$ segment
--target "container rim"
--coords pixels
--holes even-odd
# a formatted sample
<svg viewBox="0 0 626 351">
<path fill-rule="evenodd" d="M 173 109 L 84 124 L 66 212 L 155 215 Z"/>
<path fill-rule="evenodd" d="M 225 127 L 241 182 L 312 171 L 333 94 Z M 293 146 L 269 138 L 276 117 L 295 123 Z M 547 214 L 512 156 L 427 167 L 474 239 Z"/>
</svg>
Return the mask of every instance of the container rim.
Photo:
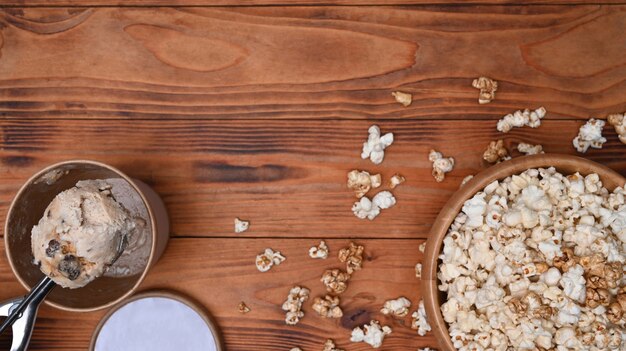
<svg viewBox="0 0 626 351">
<path fill-rule="evenodd" d="M 74 164 L 88 164 L 104 168 L 110 170 L 129 183 L 140 197 L 146 208 L 151 226 L 151 235 L 152 239 L 150 253 L 147 263 L 141 275 L 131 289 L 121 296 L 114 300 L 102 305 L 86 308 L 76 308 L 65 306 L 61 304 L 44 299 L 44 303 L 61 310 L 73 312 L 91 312 L 111 307 L 133 294 L 144 280 L 148 272 L 154 261 L 157 242 L 157 222 L 151 206 L 143 192 L 131 178 L 117 168 L 98 161 L 82 159 L 74 159 L 55 163 L 44 168 L 32 175 L 20 188 L 12 200 L 6 215 L 4 227 L 4 239 L 5 251 L 11 270 L 23 287 L 27 290 L 32 289 L 18 273 L 16 268 L 13 263 L 13 257 L 9 248 L 9 221 L 16 205 L 17 201 L 30 185 L 41 176 L 52 170 L 65 165 Z"/>
<path fill-rule="evenodd" d="M 168 298 L 183 303 L 195 311 L 206 323 L 215 341 L 216 341 L 217 351 L 225 351 L 220 333 L 216 323 L 205 308 L 200 304 L 192 299 L 172 290 L 160 289 L 154 289 L 140 292 L 113 307 L 104 315 L 95 328 L 90 342 L 89 351 L 95 351 L 97 339 L 102 329 L 111 316 L 129 303 L 146 298 Z"/>
</svg>

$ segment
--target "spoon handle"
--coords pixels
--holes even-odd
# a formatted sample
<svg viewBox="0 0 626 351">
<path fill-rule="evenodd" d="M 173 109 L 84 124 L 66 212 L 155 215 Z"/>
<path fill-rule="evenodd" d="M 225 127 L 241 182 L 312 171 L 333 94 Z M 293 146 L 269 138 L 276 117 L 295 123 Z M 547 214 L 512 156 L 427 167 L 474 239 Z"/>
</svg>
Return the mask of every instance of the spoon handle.
<svg viewBox="0 0 626 351">
<path fill-rule="evenodd" d="M 9 312 L 10 312 L 6 320 L 0 326 L 0 335 L 7 328 L 12 325 L 17 319 L 21 318 L 22 312 L 29 306 L 38 307 L 48 294 L 56 285 L 56 284 L 53 280 L 46 276 L 34 286 L 31 290 L 22 300 L 18 305 L 14 305 Z"/>
</svg>

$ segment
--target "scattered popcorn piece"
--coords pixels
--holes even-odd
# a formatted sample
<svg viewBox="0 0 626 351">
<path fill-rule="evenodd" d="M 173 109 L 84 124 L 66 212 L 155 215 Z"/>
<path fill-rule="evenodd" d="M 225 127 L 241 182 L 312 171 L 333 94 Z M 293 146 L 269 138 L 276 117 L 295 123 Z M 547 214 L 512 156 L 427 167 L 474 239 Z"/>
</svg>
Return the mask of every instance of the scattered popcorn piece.
<svg viewBox="0 0 626 351">
<path fill-rule="evenodd" d="M 381 184 L 381 174 L 372 175 L 365 171 L 353 170 L 348 173 L 348 179 L 347 184 L 348 188 L 354 191 L 357 198 L 362 198 L 370 189 L 374 188 L 378 188 Z"/>
<path fill-rule="evenodd" d="M 503 140 L 498 140 L 496 141 L 491 141 L 483 155 L 484 160 L 490 163 L 498 163 L 510 159 L 510 157 L 507 149 L 505 148 Z"/>
<path fill-rule="evenodd" d="M 396 200 L 392 193 L 388 191 L 382 191 L 378 193 L 377 193 L 372 200 L 373 205 L 377 206 L 381 209 L 387 209 L 392 207 L 396 204 Z"/>
<path fill-rule="evenodd" d="M 626 144 L 626 113 L 622 113 L 624 114 L 612 114 L 607 117 L 608 122 L 614 127 L 616 132 L 618 135 L 619 139 L 622 143 Z"/>
<path fill-rule="evenodd" d="M 345 350 L 341 349 L 336 348 L 334 341 L 331 339 L 327 339 L 324 345 L 324 347 L 322 351 L 343 351 Z"/>
<path fill-rule="evenodd" d="M 422 263 L 417 263 L 415 266 L 416 279 L 417 278 L 421 278 L 422 276 Z"/>
<path fill-rule="evenodd" d="M 454 164 L 454 159 L 451 157 L 445 157 L 440 153 L 432 149 L 429 154 L 429 159 L 432 163 L 432 174 L 437 182 L 441 182 L 445 179 L 445 174 L 453 170 Z"/>
<path fill-rule="evenodd" d="M 472 85 L 475 88 L 480 90 L 478 100 L 479 104 L 485 104 L 491 102 L 495 97 L 495 93 L 498 87 L 497 82 L 489 78 L 485 77 L 480 77 L 473 80 Z"/>
<path fill-rule="evenodd" d="M 326 270 L 322 276 L 320 280 L 325 286 L 327 291 L 332 294 L 340 294 L 344 292 L 347 288 L 347 283 L 351 275 L 338 269 L 333 269 L 331 270 Z"/>
<path fill-rule="evenodd" d="M 557 330 L 554 339 L 559 350 L 563 349 L 566 350 L 572 349 L 577 350 L 582 346 L 580 342 L 577 338 L 574 328 L 568 327 L 564 327 Z"/>
<path fill-rule="evenodd" d="M 243 301 L 239 303 L 238 307 L 238 311 L 243 314 L 245 314 L 251 311 L 251 310 Z"/>
<path fill-rule="evenodd" d="M 598 149 L 602 148 L 602 145 L 606 142 L 606 138 L 602 137 L 602 131 L 604 126 L 606 122 L 602 120 L 598 120 L 592 118 L 582 126 L 581 126 L 579 130 L 579 134 L 573 139 L 573 145 L 577 151 L 581 153 L 585 153 L 589 148 L 589 147 Z"/>
<path fill-rule="evenodd" d="M 370 199 L 364 196 L 358 201 L 354 203 L 352 207 L 352 211 L 357 218 L 362 219 L 366 219 L 372 220 L 377 217 L 380 213 L 380 208 L 374 205 Z"/>
<path fill-rule="evenodd" d="M 372 125 L 368 130 L 369 134 L 368 139 L 363 145 L 363 150 L 361 156 L 363 160 L 368 158 L 375 164 L 379 164 L 383 161 L 384 155 L 384 150 L 393 143 L 394 139 L 393 133 L 388 133 L 382 136 L 381 135 L 379 127 L 376 125 Z"/>
<path fill-rule="evenodd" d="M 396 200 L 392 193 L 388 191 L 382 191 L 376 194 L 372 200 L 366 197 L 362 197 L 359 201 L 355 202 L 352 207 L 352 210 L 356 217 L 362 219 L 366 219 L 372 220 L 377 217 L 380 213 L 382 209 L 387 209 L 395 205 Z"/>
<path fill-rule="evenodd" d="M 566 272 L 562 275 L 560 283 L 563 289 L 563 293 L 568 297 L 580 303 L 585 301 L 586 286 L 586 282 L 583 276 L 584 271 L 581 265 L 576 264 L 575 266 L 571 268 Z"/>
<path fill-rule="evenodd" d="M 624 312 L 625 312 L 621 306 L 618 302 L 614 302 L 609 305 L 609 306 L 606 313 L 607 317 L 607 318 L 611 323 L 618 324 L 622 323 L 622 320 L 625 316 Z"/>
<path fill-rule="evenodd" d="M 546 111 L 544 107 L 541 107 L 531 112 L 529 109 L 515 111 L 513 114 L 508 114 L 498 121 L 497 126 L 497 130 L 501 132 L 506 133 L 510 131 L 514 127 L 519 127 L 528 126 L 532 128 L 536 128 L 540 126 L 541 120 L 545 115 Z"/>
<path fill-rule="evenodd" d="M 364 247 L 356 244 L 354 242 L 350 242 L 349 247 L 340 250 L 338 256 L 339 260 L 346 263 L 347 268 L 347 272 L 350 276 L 354 272 L 360 270 L 362 267 L 363 256 Z"/>
<path fill-rule="evenodd" d="M 426 241 L 425 241 L 418 246 L 418 250 L 422 253 L 426 252 L 425 251 L 426 245 Z"/>
<path fill-rule="evenodd" d="M 480 227 L 484 222 L 483 222 L 487 209 L 487 203 L 484 199 L 486 195 L 483 193 L 479 193 L 465 202 L 462 208 L 462 212 L 467 216 L 467 220 L 465 224 L 467 227 L 474 228 Z"/>
<path fill-rule="evenodd" d="M 417 329 L 419 336 L 423 336 L 429 331 L 431 331 L 431 327 L 428 322 L 425 309 L 423 299 L 419 303 L 418 309 L 412 314 L 412 329 Z"/>
<path fill-rule="evenodd" d="M 408 315 L 410 306 L 411 306 L 411 301 L 404 297 L 400 297 L 394 300 L 387 300 L 384 304 L 383 308 L 381 309 L 381 313 L 385 315 L 391 315 L 397 317 L 404 317 Z"/>
<path fill-rule="evenodd" d="M 364 342 L 370 345 L 374 348 L 378 348 L 381 346 L 385 336 L 391 334 L 392 330 L 389 326 L 385 326 L 381 327 L 379 322 L 375 320 L 371 320 L 369 325 L 365 325 L 361 327 L 357 327 L 353 329 L 350 340 L 353 342 Z"/>
<path fill-rule="evenodd" d="M 325 242 L 325 241 L 322 240 L 318 246 L 314 246 L 309 249 L 309 255 L 311 258 L 318 259 L 327 259 L 329 253 L 329 249 Z"/>
<path fill-rule="evenodd" d="M 428 347 L 424 348 L 421 348 L 417 350 L 419 351 L 437 351 L 434 349 L 432 349 Z"/>
<path fill-rule="evenodd" d="M 595 308 L 601 305 L 606 306 L 604 305 L 609 305 L 610 301 L 610 294 L 608 290 L 604 289 L 595 289 L 588 287 L 586 289 L 585 305 L 586 305 L 592 308 Z"/>
<path fill-rule="evenodd" d="M 285 261 L 286 257 L 282 256 L 279 251 L 274 252 L 271 248 L 268 248 L 262 253 L 256 256 L 256 265 L 258 270 L 262 272 L 269 271 L 273 265 L 278 265 L 284 261 Z"/>
<path fill-rule="evenodd" d="M 406 93 L 397 91 L 396 92 L 392 92 L 392 96 L 394 97 L 396 101 L 406 107 L 407 107 L 411 104 L 412 100 L 412 96 L 410 93 Z"/>
<path fill-rule="evenodd" d="M 548 286 L 557 286 L 561 279 L 561 273 L 559 269 L 555 267 L 551 267 L 545 272 L 541 275 L 540 280 L 543 282 Z"/>
<path fill-rule="evenodd" d="M 307 299 L 308 301 L 310 290 L 299 286 L 294 286 L 290 291 L 286 301 L 283 303 L 282 308 L 286 312 L 286 316 L 285 320 L 286 324 L 290 325 L 294 325 L 298 323 L 300 319 L 304 316 L 304 312 L 302 310 L 302 305 Z"/>
<path fill-rule="evenodd" d="M 462 187 L 466 184 L 472 179 L 473 179 L 474 175 L 469 175 L 465 177 L 462 181 L 459 187 L 461 188 Z"/>
<path fill-rule="evenodd" d="M 292 351 L 301 351 L 303 350 L 298 347 L 296 347 L 289 350 Z"/>
<path fill-rule="evenodd" d="M 397 173 L 390 178 L 389 187 L 392 189 L 405 182 L 406 178 L 401 175 Z"/>
<path fill-rule="evenodd" d="M 528 155 L 542 154 L 544 153 L 542 145 L 539 144 L 535 145 L 530 144 L 522 142 L 517 145 L 517 150 L 521 153 Z"/>
<path fill-rule="evenodd" d="M 396 204 L 396 199 L 391 192 L 385 190 L 380 192 L 373 197 L 372 201 L 365 196 L 363 197 L 352 205 L 352 212 L 357 218 L 364 219 L 369 219 L 370 221 L 380 214 L 380 210 L 384 210 L 389 208 Z"/>
<path fill-rule="evenodd" d="M 238 219 L 240 218 L 235 218 L 234 222 L 235 228 L 235 232 L 237 233 L 241 233 L 246 231 L 247 230 L 248 230 L 250 222 L 248 221 Z"/>
<path fill-rule="evenodd" d="M 340 318 L 344 315 L 339 305 L 340 301 L 339 297 L 335 296 L 325 295 L 323 298 L 317 297 L 314 300 L 312 308 L 323 318 Z"/>
</svg>

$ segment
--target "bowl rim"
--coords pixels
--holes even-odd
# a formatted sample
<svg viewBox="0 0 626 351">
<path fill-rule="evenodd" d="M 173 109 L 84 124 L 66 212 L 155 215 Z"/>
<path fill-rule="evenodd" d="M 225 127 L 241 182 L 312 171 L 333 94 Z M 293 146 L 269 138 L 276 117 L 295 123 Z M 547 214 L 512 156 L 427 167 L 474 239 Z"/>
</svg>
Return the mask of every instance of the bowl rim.
<svg viewBox="0 0 626 351">
<path fill-rule="evenodd" d="M 53 169 L 70 164 L 88 164 L 104 168 L 113 172 L 128 182 L 141 198 L 147 210 L 151 226 L 151 235 L 152 239 L 150 253 L 147 263 L 139 278 L 131 288 L 121 296 L 116 299 L 104 304 L 87 308 L 80 308 L 70 307 L 45 299 L 44 303 L 61 310 L 73 312 L 91 312 L 101 310 L 113 306 L 127 298 L 136 291 L 145 278 L 154 261 L 157 242 L 157 222 L 152 208 L 145 195 L 133 180 L 122 171 L 112 166 L 95 160 L 79 159 L 74 159 L 55 163 L 44 168 L 32 175 L 20 188 L 12 200 L 6 215 L 4 226 L 4 239 L 5 251 L 11 270 L 22 286 L 28 291 L 32 288 L 18 273 L 13 261 L 13 257 L 9 248 L 9 222 L 15 207 L 17 200 L 35 180 Z"/>
<path fill-rule="evenodd" d="M 159 298 L 167 298 L 175 300 L 184 304 L 192 309 L 204 320 L 213 336 L 217 347 L 216 351 L 225 351 L 223 340 L 216 322 L 211 316 L 203 305 L 190 298 L 172 290 L 166 289 L 151 289 L 145 291 L 139 292 L 131 297 L 121 302 L 106 312 L 106 314 L 102 317 L 93 331 L 88 350 L 91 351 L 95 351 L 96 342 L 99 335 L 106 322 L 119 310 L 130 303 L 141 299 L 154 297 Z"/>
<path fill-rule="evenodd" d="M 578 168 L 581 174 L 597 173 L 604 184 L 608 180 L 623 187 L 626 182 L 626 177 L 606 166 L 581 157 L 563 154 L 540 154 L 515 158 L 490 167 L 480 172 L 451 196 L 445 204 L 434 221 L 426 241 L 426 248 L 424 252 L 421 288 L 426 312 L 434 333 L 439 343 L 439 349 L 443 351 L 457 351 L 450 338 L 447 324 L 443 318 L 440 308 L 441 304 L 439 297 L 437 274 L 438 264 L 438 257 L 442 248 L 442 242 L 449 227 L 460 211 L 464 202 L 492 182 L 496 180 L 500 180 L 512 175 L 520 173 L 528 169 L 553 167 L 557 169 L 565 167 Z"/>
</svg>

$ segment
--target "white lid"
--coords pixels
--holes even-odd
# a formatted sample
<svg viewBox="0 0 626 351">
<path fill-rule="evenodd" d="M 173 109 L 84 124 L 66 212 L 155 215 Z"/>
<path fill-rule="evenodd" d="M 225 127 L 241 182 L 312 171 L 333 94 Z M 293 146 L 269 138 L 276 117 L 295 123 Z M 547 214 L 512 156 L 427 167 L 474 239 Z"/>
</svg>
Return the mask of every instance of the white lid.
<svg viewBox="0 0 626 351">
<path fill-rule="evenodd" d="M 136 295 L 111 311 L 104 317 L 98 326 L 92 339 L 91 351 L 122 351 L 126 350 L 139 351 L 181 351 L 192 350 L 221 351 L 221 343 L 215 327 L 204 311 L 189 300 L 168 292 L 149 292 Z"/>
</svg>

